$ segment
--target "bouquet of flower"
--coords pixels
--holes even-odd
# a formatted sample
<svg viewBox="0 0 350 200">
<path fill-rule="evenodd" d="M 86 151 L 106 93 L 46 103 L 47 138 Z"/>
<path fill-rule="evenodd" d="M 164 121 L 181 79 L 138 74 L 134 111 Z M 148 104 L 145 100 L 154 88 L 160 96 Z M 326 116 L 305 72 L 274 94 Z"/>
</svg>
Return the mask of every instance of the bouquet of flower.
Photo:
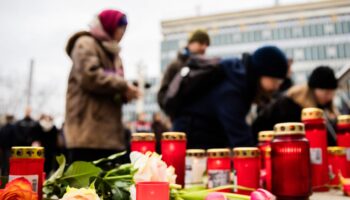
<svg viewBox="0 0 350 200">
<path fill-rule="evenodd" d="M 59 168 L 44 184 L 43 192 L 45 193 L 46 197 L 50 198 L 55 196 L 63 200 L 73 200 L 78 199 L 97 200 L 101 199 L 106 200 L 136 200 L 136 189 L 135 184 L 142 182 L 168 182 L 170 185 L 170 196 L 171 200 L 204 200 L 219 199 L 218 195 L 224 199 L 243 200 L 273 200 L 275 197 L 268 192 L 260 189 L 254 192 L 250 196 L 228 193 L 216 192 L 223 189 L 232 188 L 234 186 L 224 186 L 212 189 L 199 188 L 190 190 L 186 189 L 181 189 L 181 186 L 175 184 L 176 177 L 175 170 L 172 166 L 167 166 L 158 154 L 149 152 L 145 154 L 137 152 L 131 152 L 130 157 L 131 163 L 113 166 L 111 163 L 126 153 L 120 153 L 92 162 L 87 162 L 79 161 L 72 163 L 67 169 L 64 156 L 57 157 Z"/>
</svg>

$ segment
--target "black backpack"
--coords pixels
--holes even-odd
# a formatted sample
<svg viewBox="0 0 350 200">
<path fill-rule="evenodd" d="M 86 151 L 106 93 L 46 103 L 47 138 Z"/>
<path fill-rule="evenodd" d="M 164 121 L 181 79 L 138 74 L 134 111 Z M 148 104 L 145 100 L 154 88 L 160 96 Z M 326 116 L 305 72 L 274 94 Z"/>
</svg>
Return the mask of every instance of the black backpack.
<svg viewBox="0 0 350 200">
<path fill-rule="evenodd" d="M 164 99 L 162 103 L 165 113 L 172 117 L 176 116 L 177 114 L 181 113 L 181 108 L 184 106 L 194 102 L 199 98 L 203 97 L 207 93 L 224 78 L 224 73 L 220 67 L 220 58 L 214 58 L 208 59 L 201 56 L 192 56 L 175 76 L 170 83 Z"/>
</svg>

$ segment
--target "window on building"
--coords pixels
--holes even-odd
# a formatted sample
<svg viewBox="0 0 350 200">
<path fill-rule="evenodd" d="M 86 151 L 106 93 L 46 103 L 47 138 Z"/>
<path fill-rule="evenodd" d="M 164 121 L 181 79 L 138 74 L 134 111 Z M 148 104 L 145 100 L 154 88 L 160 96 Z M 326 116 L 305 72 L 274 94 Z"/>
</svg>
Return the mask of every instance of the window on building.
<svg viewBox="0 0 350 200">
<path fill-rule="evenodd" d="M 336 31 L 336 34 L 343 34 L 342 26 L 341 22 L 337 22 L 335 25 L 336 29 L 335 27 Z"/>
<path fill-rule="evenodd" d="M 350 58 L 350 43 L 345 43 L 345 54 L 347 58 Z"/>
<path fill-rule="evenodd" d="M 241 34 L 239 33 L 237 33 L 233 35 L 233 40 L 236 44 L 237 43 L 241 42 Z"/>
<path fill-rule="evenodd" d="M 305 50 L 305 60 L 310 61 L 308 60 L 312 60 L 312 51 L 311 47 L 307 47 L 303 50 Z"/>
<path fill-rule="evenodd" d="M 294 53 L 294 59 L 297 60 L 304 60 L 304 53 L 303 49 L 295 49 L 293 53 Z"/>
<path fill-rule="evenodd" d="M 290 27 L 286 27 L 284 28 L 285 30 L 285 38 L 287 39 L 291 38 L 291 34 L 292 36 L 291 32 L 291 28 Z"/>
<path fill-rule="evenodd" d="M 274 40 L 278 40 L 279 39 L 278 28 L 277 30 L 276 28 L 272 30 L 272 39 Z"/>
<path fill-rule="evenodd" d="M 309 25 L 305 25 L 304 27 L 303 25 L 303 36 L 306 37 L 310 37 L 311 35 L 310 30 L 310 26 Z"/>
<path fill-rule="evenodd" d="M 321 24 L 317 24 L 316 27 L 316 34 L 317 36 L 321 36 L 324 35 L 323 25 Z"/>
<path fill-rule="evenodd" d="M 249 41 L 249 37 L 247 32 L 241 32 L 242 34 L 242 42 L 244 42 L 244 43 Z"/>
<path fill-rule="evenodd" d="M 286 38 L 285 34 L 286 36 L 285 32 L 285 28 L 283 27 L 282 27 L 278 29 L 279 35 L 279 39 L 285 39 Z"/>
<path fill-rule="evenodd" d="M 337 48 L 334 46 L 328 46 L 326 49 L 326 53 L 328 58 L 336 58 L 337 56 Z"/>
<path fill-rule="evenodd" d="M 326 59 L 325 48 L 325 46 L 318 46 L 318 51 L 319 59 L 322 60 Z"/>
<path fill-rule="evenodd" d="M 261 41 L 262 37 L 261 39 L 261 32 L 259 31 L 254 31 L 254 40 L 257 41 Z"/>
<path fill-rule="evenodd" d="M 317 25 L 315 24 L 311 24 L 310 26 L 309 24 L 310 32 L 310 36 L 313 36 L 311 37 L 316 36 L 317 36 Z"/>
<path fill-rule="evenodd" d="M 340 58 L 344 58 L 345 56 L 345 45 L 343 44 L 338 44 L 337 47 L 338 57 Z"/>
<path fill-rule="evenodd" d="M 312 60 L 319 60 L 318 50 L 319 49 L 315 46 L 311 48 L 312 50 Z"/>
<path fill-rule="evenodd" d="M 255 38 L 254 31 L 250 31 L 248 32 L 249 36 L 249 40 L 250 42 L 254 42 L 255 40 Z"/>
<path fill-rule="evenodd" d="M 342 24 L 343 28 L 342 26 L 343 30 L 343 33 L 349 33 L 350 31 L 350 21 L 343 21 Z"/>
<path fill-rule="evenodd" d="M 287 57 L 288 58 L 293 58 L 293 53 L 292 49 L 286 49 L 284 50 Z"/>
<path fill-rule="evenodd" d="M 227 40 L 227 44 L 232 44 L 233 42 L 231 35 L 232 34 L 225 34 L 226 40 Z"/>
<path fill-rule="evenodd" d="M 262 34 L 262 38 L 265 40 L 266 40 L 270 39 L 272 35 L 271 30 L 263 30 Z"/>
<path fill-rule="evenodd" d="M 328 35 L 333 34 L 334 34 L 335 31 L 334 24 L 325 24 L 324 27 L 324 33 Z"/>
<path fill-rule="evenodd" d="M 303 32 L 302 27 L 294 27 L 292 31 L 293 33 L 293 37 L 294 37 L 296 38 L 301 37 Z"/>
</svg>

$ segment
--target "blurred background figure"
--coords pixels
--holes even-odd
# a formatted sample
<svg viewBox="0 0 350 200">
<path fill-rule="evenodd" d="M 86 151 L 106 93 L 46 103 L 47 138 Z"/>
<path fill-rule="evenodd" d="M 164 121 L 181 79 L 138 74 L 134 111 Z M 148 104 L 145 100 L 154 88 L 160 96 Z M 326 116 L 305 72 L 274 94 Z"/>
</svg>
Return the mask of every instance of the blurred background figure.
<svg viewBox="0 0 350 200">
<path fill-rule="evenodd" d="M 137 115 L 137 119 L 134 124 L 134 129 L 133 127 L 134 132 L 150 132 L 152 131 L 151 124 L 146 118 L 146 114 L 142 112 Z"/>
<path fill-rule="evenodd" d="M 276 94 L 277 97 L 283 95 L 288 89 L 294 85 L 292 78 L 293 70 L 292 72 L 293 59 L 288 59 L 288 71 L 287 76 L 284 80 L 282 84 Z"/>
<path fill-rule="evenodd" d="M 24 118 L 16 122 L 17 133 L 16 144 L 16 145 L 21 146 L 31 146 L 33 139 L 33 129 L 35 126 L 37 122 L 32 118 L 31 113 L 32 115 L 32 111 L 31 107 L 27 107 L 25 110 L 25 114 Z"/>
<path fill-rule="evenodd" d="M 192 33 L 192 35 L 188 38 L 188 42 L 187 46 L 180 50 L 179 51 L 176 58 L 168 65 L 165 71 L 162 79 L 160 88 L 158 94 L 158 102 L 160 106 L 160 107 L 164 109 L 164 103 L 165 95 L 168 89 L 169 85 L 175 76 L 181 69 L 182 67 L 186 66 L 187 63 L 189 58 L 193 55 L 204 55 L 206 51 L 206 50 L 210 45 L 210 38 L 207 32 L 203 30 L 197 30 Z"/>
<path fill-rule="evenodd" d="M 16 145 L 17 136 L 16 127 L 14 123 L 15 119 L 13 115 L 7 114 L 5 117 L 5 122 L 4 126 L 0 129 L 0 148 L 1 164 L 1 168 L 0 175 L 3 176 L 7 176 L 9 172 L 9 159 L 11 155 L 11 147 L 15 145 Z"/>
<path fill-rule="evenodd" d="M 186 105 L 182 106 L 175 116 L 172 116 L 173 130 L 187 133 L 188 142 L 187 148 L 218 148 L 244 146 L 248 146 L 252 145 L 254 140 L 251 130 L 246 121 L 247 115 L 253 103 L 258 104 L 264 98 L 270 98 L 280 87 L 287 75 L 288 65 L 286 56 L 280 49 L 274 46 L 265 46 L 256 50 L 252 55 L 248 54 L 244 54 L 242 59 L 237 58 L 215 59 L 213 62 L 208 59 L 208 63 L 212 66 L 216 59 L 218 64 L 224 75 L 219 82 L 199 98 L 190 94 L 182 98 L 189 99 Z M 201 63 L 205 63 L 205 58 L 193 58 L 194 60 L 199 59 Z M 201 81 L 206 83 L 206 80 Z"/>
<path fill-rule="evenodd" d="M 33 137 L 33 141 L 32 146 L 40 146 L 44 147 L 45 151 L 45 162 L 44 169 L 47 175 L 49 175 L 52 170 L 53 170 L 56 163 L 56 159 L 55 158 L 57 154 L 58 150 L 58 130 L 54 124 L 53 118 L 51 116 L 44 114 L 42 114 L 38 122 L 34 128 L 33 131 L 34 132 Z"/>
<path fill-rule="evenodd" d="M 127 19 L 125 14 L 116 10 L 104 10 L 95 17 L 90 25 L 90 30 L 79 32 L 74 35 L 69 39 L 66 50 L 73 62 L 73 66 L 70 73 L 66 101 L 66 109 L 65 128 L 64 132 L 70 161 L 81 160 L 94 160 L 125 150 L 126 146 L 124 129 L 122 123 L 122 114 L 121 110 L 123 103 L 131 101 L 139 96 L 139 92 L 137 88 L 125 80 L 123 66 L 119 54 L 120 52 L 119 43 L 123 37 L 127 26 Z"/>
<path fill-rule="evenodd" d="M 165 123 L 162 119 L 162 114 L 159 112 L 157 112 L 153 114 L 152 131 L 153 132 L 155 133 L 157 145 L 156 143 L 156 149 L 158 153 L 162 153 L 159 151 L 161 151 L 160 146 L 160 142 L 162 137 L 162 133 L 165 132 L 169 131 L 169 127 L 167 127 L 166 122 Z"/>
<path fill-rule="evenodd" d="M 338 84 L 333 70 L 327 66 L 320 66 L 312 71 L 307 84 L 297 85 L 290 88 L 285 95 L 281 97 L 263 110 L 254 123 L 254 132 L 257 136 L 257 132 L 264 130 L 272 130 L 274 124 L 284 122 L 297 122 L 301 121 L 301 112 L 303 108 L 316 107 L 323 109 L 326 115 L 328 134 L 328 141 L 329 145 L 336 145 L 335 136 L 334 125 L 338 111 L 333 102 Z"/>
</svg>

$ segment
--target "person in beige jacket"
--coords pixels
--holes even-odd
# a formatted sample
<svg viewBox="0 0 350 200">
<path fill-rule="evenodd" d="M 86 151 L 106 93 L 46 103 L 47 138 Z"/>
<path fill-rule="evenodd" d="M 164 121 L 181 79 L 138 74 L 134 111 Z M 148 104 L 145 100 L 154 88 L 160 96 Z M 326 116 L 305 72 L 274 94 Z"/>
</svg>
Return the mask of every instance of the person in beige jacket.
<svg viewBox="0 0 350 200">
<path fill-rule="evenodd" d="M 119 54 L 120 49 L 118 45 L 124 34 L 127 24 L 126 16 L 122 12 L 115 10 L 104 10 L 94 19 L 90 26 L 90 31 L 86 31 L 78 32 L 69 39 L 66 50 L 73 63 L 69 77 L 66 98 L 66 106 L 65 127 L 64 131 L 68 153 L 68 158 L 71 162 L 77 160 L 84 160 L 89 161 L 108 156 L 111 154 L 125 150 L 126 146 L 125 134 L 122 123 L 122 104 L 132 100 L 139 96 L 139 90 L 124 79 L 123 66 Z"/>
</svg>

